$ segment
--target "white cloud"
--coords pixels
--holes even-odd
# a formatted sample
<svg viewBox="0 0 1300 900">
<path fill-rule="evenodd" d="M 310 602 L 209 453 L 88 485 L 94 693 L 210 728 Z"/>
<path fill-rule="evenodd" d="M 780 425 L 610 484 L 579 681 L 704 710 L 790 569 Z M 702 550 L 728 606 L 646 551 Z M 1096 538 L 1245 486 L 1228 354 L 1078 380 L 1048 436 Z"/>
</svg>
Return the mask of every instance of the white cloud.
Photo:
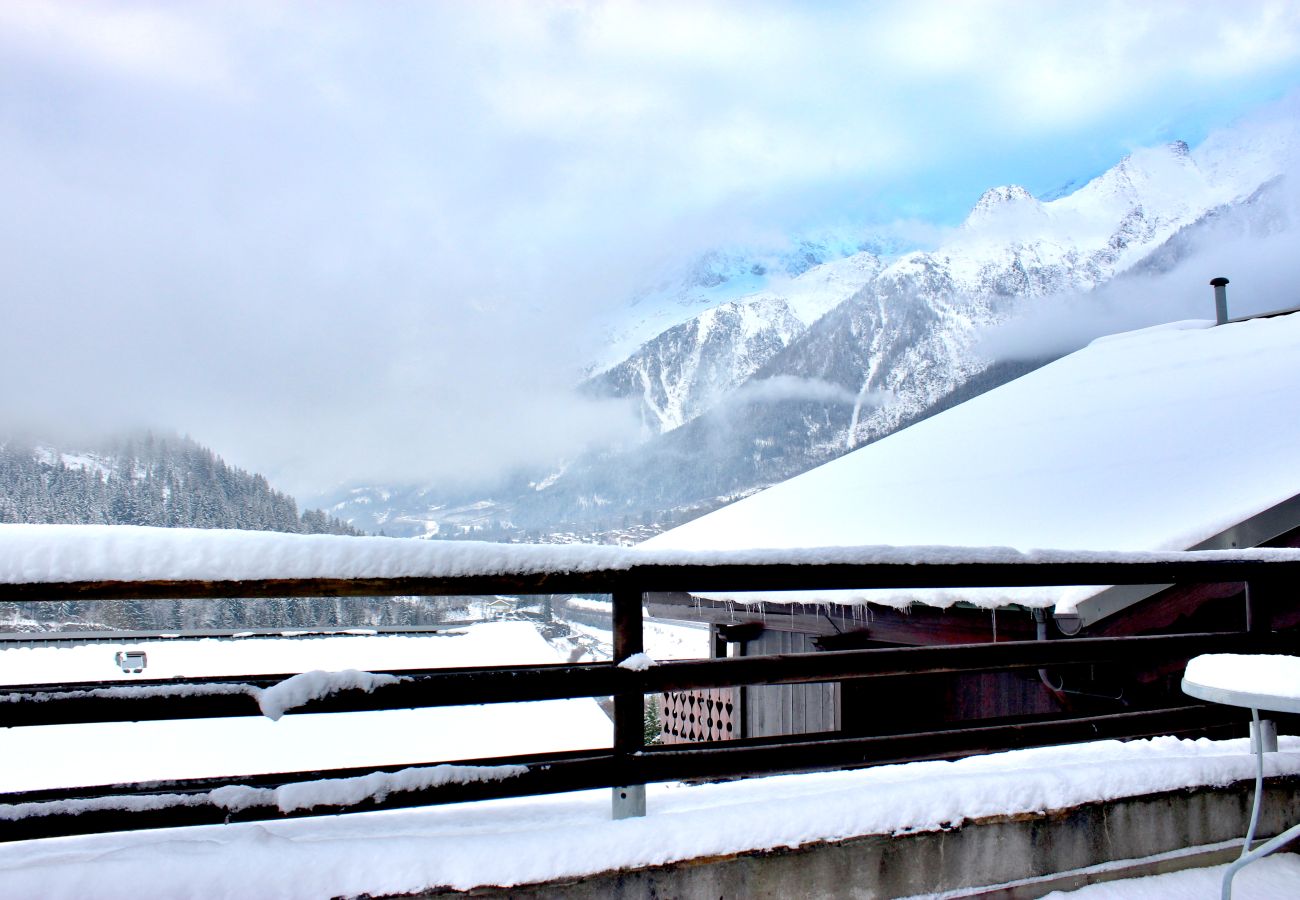
<svg viewBox="0 0 1300 900">
<path fill-rule="evenodd" d="M 844 388 L 821 379 L 800 377 L 791 375 L 778 375 L 747 382 L 728 399 L 730 404 L 761 403 L 772 403 L 790 400 L 807 400 L 846 404 L 852 404 L 858 399 L 858 395 Z"/>
<path fill-rule="evenodd" d="M 54 0 L 27 0 L 21 3 L 0 4 L 0 33 L 6 35 L 4 43 L 59 58 L 64 63 L 80 64 L 162 84 L 176 84 L 228 92 L 236 89 L 230 49 L 194 15 L 197 9 L 139 4 L 70 3 Z"/>
<path fill-rule="evenodd" d="M 589 357 L 593 314 L 625 299 L 652 265 L 728 241 L 851 214 L 893 220 L 913 237 L 935 233 L 898 192 L 932 190 L 920 209 L 971 202 L 1004 168 L 1049 159 L 1069 173 L 1081 133 L 1122 112 L 1101 141 L 1105 150 L 1135 121 L 1263 83 L 1287 66 L 1300 73 L 1297 14 L 1286 4 L 1131 6 L 903 3 L 848 7 L 766 3 L 75 3 L 0 4 L 0 174 L 10 215 L 0 222 L 0 270 L 6 273 L 2 416 L 182 427 L 248 466 L 314 483 L 353 474 L 452 479 L 627 436 L 623 412 L 568 395 Z"/>
</svg>

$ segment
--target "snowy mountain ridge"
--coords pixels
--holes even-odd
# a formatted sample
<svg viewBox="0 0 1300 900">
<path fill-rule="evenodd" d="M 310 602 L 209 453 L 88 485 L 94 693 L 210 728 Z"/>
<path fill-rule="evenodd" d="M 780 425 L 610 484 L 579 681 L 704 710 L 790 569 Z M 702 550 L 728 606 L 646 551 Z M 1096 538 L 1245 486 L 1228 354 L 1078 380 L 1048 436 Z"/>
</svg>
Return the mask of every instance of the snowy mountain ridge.
<svg viewBox="0 0 1300 900">
<path fill-rule="evenodd" d="M 1292 141 L 1280 140 L 1267 152 L 1257 146 L 1254 170 L 1224 166 L 1222 160 L 1237 158 L 1223 137 L 1205 151 L 1190 151 L 1182 141 L 1136 151 L 1070 195 L 1043 203 L 1015 185 L 986 192 L 955 236 L 934 252 L 907 254 L 888 267 L 865 292 L 877 295 L 874 303 L 861 296 L 846 304 L 856 325 L 848 333 L 872 334 L 877 360 L 860 358 L 856 365 L 864 374 L 860 391 L 888 391 L 895 402 L 854 419 L 844 440 L 847 448 L 887 433 L 981 371 L 990 363 L 972 350 L 981 330 L 1014 314 L 1025 298 L 1087 293 L 1132 269 L 1178 233 L 1219 210 L 1239 205 L 1282 171 L 1296 130 L 1291 128 Z M 889 337 L 888 313 L 880 304 L 893 306 L 893 313 L 927 319 L 925 326 Z"/>
<path fill-rule="evenodd" d="M 709 250 L 686 265 L 665 265 L 653 280 L 653 284 L 635 294 L 630 301 L 615 308 L 601 325 L 602 343 L 593 355 L 589 370 L 594 374 L 606 371 L 632 355 L 639 347 L 656 336 L 712 308 L 743 299 L 747 302 L 778 295 L 790 300 L 792 311 L 807 324 L 843 298 L 843 292 L 832 288 L 837 281 L 862 281 L 856 272 L 864 266 L 875 268 L 878 257 L 898 252 L 897 242 L 846 225 L 790 238 L 777 245 Z M 813 270 L 821 270 L 811 278 L 802 277 Z"/>
<path fill-rule="evenodd" d="M 587 389 L 640 404 L 647 440 L 638 448 L 604 451 L 519 478 L 519 485 L 502 485 L 487 515 L 495 531 L 617 531 L 678 521 L 780 481 L 917 420 L 942 405 L 957 402 L 1046 362 L 1046 358 L 996 363 L 981 354 L 978 342 L 990 325 L 1012 321 L 1052 297 L 1085 297 L 1116 279 L 1183 265 L 1211 227 L 1259 236 L 1291 225 L 1276 188 L 1300 152 L 1300 117 L 1214 134 L 1194 150 L 1179 142 L 1138 150 L 1067 196 L 1044 202 L 1015 184 L 987 190 L 964 221 L 936 250 L 908 252 L 888 262 L 865 250 L 805 268 L 792 277 L 746 272 L 738 258 L 710 270 L 714 303 L 659 331 L 588 383 Z M 433 492 L 408 508 L 397 499 L 381 505 L 391 520 L 438 519 Z M 363 524 L 381 510 L 343 502 L 332 510 L 347 519 L 356 510 Z M 470 496 L 448 497 L 449 508 L 466 506 Z"/>
<path fill-rule="evenodd" d="M 593 379 L 601 393 L 639 398 L 642 423 L 650 434 L 669 431 L 693 419 L 741 385 L 817 320 L 868 284 L 882 270 L 882 261 L 872 253 L 862 252 L 814 268 L 763 291 L 712 308 L 649 339 L 622 362 Z"/>
<path fill-rule="evenodd" d="M 865 291 L 892 298 L 889 305 L 927 303 L 936 319 L 946 324 L 931 346 L 915 348 L 913 365 L 904 365 L 891 380 L 883 373 L 885 313 L 880 310 L 858 329 L 878 346 L 875 362 L 862 360 L 864 377 L 860 384 L 837 383 L 859 395 L 884 390 L 917 397 L 895 413 L 912 413 L 981 367 L 964 353 L 977 327 L 996 317 L 996 303 L 981 298 L 1042 295 L 1089 290 L 1127 269 L 1179 229 L 1218 206 L 1237 200 L 1277 172 L 1276 155 L 1257 153 L 1260 165 L 1249 177 L 1238 165 L 1225 174 L 1222 160 L 1236 157 L 1213 145 L 1202 167 L 1183 141 L 1134 152 L 1069 196 L 1042 203 L 1017 184 L 988 189 L 953 236 L 933 252 L 911 251 L 887 266 L 875 254 L 860 253 L 810 268 L 784 283 L 730 300 L 661 332 L 594 379 L 606 393 L 638 399 L 643 425 L 653 434 L 682 426 L 730 393 L 774 360 L 829 311 Z M 951 371 L 934 385 L 917 390 L 918 371 L 937 367 Z M 852 446 L 861 409 L 857 407 L 848 429 Z"/>
</svg>

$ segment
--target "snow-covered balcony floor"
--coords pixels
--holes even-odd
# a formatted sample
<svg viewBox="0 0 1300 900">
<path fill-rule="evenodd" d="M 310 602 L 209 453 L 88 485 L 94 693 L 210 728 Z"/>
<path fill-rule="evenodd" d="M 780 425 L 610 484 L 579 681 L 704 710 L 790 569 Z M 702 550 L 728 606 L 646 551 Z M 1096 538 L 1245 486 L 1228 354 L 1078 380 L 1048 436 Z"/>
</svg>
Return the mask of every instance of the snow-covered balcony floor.
<svg viewBox="0 0 1300 900">
<path fill-rule="evenodd" d="M 1095 883 L 1072 891 L 1056 891 L 1045 895 L 1044 900 L 1192 900 L 1196 898 L 1214 898 L 1219 896 L 1222 876 L 1227 864 L 1217 866 L 1193 868 L 1148 876 Z M 1300 857 L 1289 853 L 1282 853 L 1262 859 L 1243 869 L 1233 880 L 1233 900 L 1279 900 L 1300 895 Z"/>
<path fill-rule="evenodd" d="M 870 836 L 935 831 L 990 817 L 1019 817 L 1109 800 L 1249 781 L 1254 772 L 1246 741 L 1154 739 L 1123 743 L 1112 741 L 854 771 L 777 777 L 704 785 L 651 785 L 647 818 L 610 822 L 607 791 L 324 818 L 55 839 L 0 845 L 0 896 L 163 898 L 272 896 L 298 898 L 401 894 L 441 887 L 467 889 L 482 885 L 510 886 L 714 857 Z M 1267 757 L 1269 775 L 1300 774 L 1300 738 L 1282 737 L 1279 751 Z"/>
</svg>

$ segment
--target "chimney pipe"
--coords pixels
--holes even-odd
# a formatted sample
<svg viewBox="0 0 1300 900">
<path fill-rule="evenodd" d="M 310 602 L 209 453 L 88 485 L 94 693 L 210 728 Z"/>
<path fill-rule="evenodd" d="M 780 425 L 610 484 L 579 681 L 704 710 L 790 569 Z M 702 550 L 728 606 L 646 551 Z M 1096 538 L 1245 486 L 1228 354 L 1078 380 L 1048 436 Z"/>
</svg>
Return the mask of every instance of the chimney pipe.
<svg viewBox="0 0 1300 900">
<path fill-rule="evenodd" d="M 1228 320 L 1226 293 L 1226 286 L 1230 281 L 1225 277 L 1216 277 L 1209 282 L 1214 289 L 1216 312 L 1216 324 L 1221 325 L 1226 324 Z"/>
</svg>

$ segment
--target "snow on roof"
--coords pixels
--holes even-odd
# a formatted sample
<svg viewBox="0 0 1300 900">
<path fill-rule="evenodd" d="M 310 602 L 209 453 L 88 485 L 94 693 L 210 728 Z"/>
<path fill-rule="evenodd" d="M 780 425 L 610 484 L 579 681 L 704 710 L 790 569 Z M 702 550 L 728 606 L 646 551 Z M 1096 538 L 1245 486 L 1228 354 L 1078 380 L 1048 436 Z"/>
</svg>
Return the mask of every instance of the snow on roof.
<svg viewBox="0 0 1300 900">
<path fill-rule="evenodd" d="M 1300 417 L 1294 414 L 1300 375 L 1300 314 L 1212 327 L 1210 322 L 1186 321 L 1103 338 L 1063 359 L 811 471 L 644 542 L 644 550 L 814 547 L 838 545 L 934 545 L 1110 551 L 1163 551 L 1185 549 L 1300 492 Z M 945 605 L 960 597 L 986 605 L 1008 600 L 1067 608 L 1099 587 L 1064 592 L 1060 589 L 944 592 L 862 592 L 852 597 L 885 602 L 915 600 Z M 847 599 L 842 594 L 814 599 Z"/>
</svg>

